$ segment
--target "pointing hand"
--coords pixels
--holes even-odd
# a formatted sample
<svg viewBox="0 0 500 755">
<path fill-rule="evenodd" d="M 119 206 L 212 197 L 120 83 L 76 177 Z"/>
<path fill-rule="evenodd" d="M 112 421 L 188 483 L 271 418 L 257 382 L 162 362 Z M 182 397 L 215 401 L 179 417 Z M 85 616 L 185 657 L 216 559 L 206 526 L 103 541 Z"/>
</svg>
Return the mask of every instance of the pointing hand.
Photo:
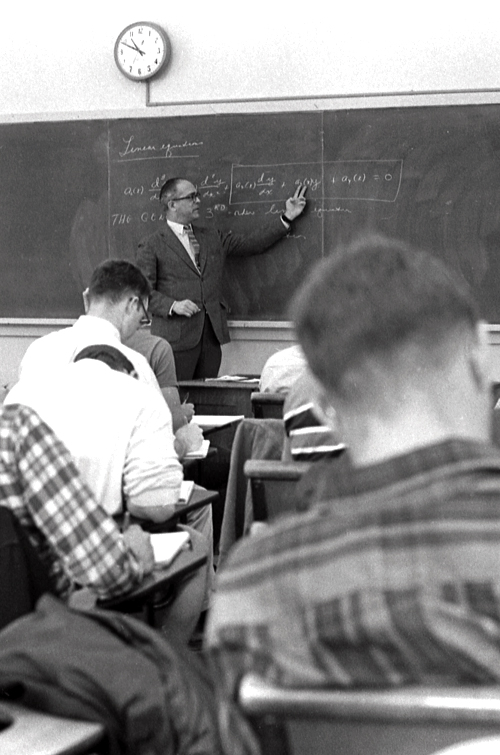
<svg viewBox="0 0 500 755">
<path fill-rule="evenodd" d="M 299 216 L 303 211 L 306 205 L 305 193 L 307 188 L 306 186 L 299 184 L 293 196 L 286 200 L 285 207 L 285 213 L 286 217 L 292 220 Z"/>
</svg>

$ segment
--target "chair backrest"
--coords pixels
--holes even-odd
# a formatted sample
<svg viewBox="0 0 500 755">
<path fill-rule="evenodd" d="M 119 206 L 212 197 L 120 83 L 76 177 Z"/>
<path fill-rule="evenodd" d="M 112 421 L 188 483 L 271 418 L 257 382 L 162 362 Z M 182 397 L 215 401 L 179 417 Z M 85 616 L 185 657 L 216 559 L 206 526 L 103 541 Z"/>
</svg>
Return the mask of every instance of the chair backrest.
<svg viewBox="0 0 500 755">
<path fill-rule="evenodd" d="M 255 392 L 251 392 L 251 400 L 252 410 L 254 418 L 259 419 L 275 418 L 279 419 L 283 419 L 283 407 L 286 395 L 285 393 Z"/>
<path fill-rule="evenodd" d="M 39 597 L 46 592 L 54 592 L 47 570 L 13 512 L 5 506 L 0 506 L 0 630 L 16 619 L 28 613 L 33 610 Z"/>
<path fill-rule="evenodd" d="M 334 752 L 343 755 L 430 755 L 438 750 L 456 743 L 500 734 L 500 687 L 446 688 L 411 688 L 395 690 L 359 691 L 346 691 L 317 689 L 282 689 L 266 682 L 254 675 L 247 675 L 240 686 L 239 704 L 244 714 L 252 723 L 261 741 L 264 755 L 277 755 L 276 742 L 280 743 L 279 755 L 330 755 Z"/>
<path fill-rule="evenodd" d="M 300 502 L 295 495 L 296 485 L 304 473 L 310 466 L 311 462 L 307 462 L 271 460 L 259 460 L 253 459 L 245 461 L 244 468 L 244 473 L 251 485 L 252 495 L 253 515 L 255 521 L 270 521 L 284 514 L 300 510 Z"/>
<path fill-rule="evenodd" d="M 0 701 L 0 754 L 5 755 L 80 755 L 96 752 L 95 748 L 104 736 L 104 726 L 99 723 L 80 721 L 51 715 L 26 708 L 16 704 Z"/>
</svg>

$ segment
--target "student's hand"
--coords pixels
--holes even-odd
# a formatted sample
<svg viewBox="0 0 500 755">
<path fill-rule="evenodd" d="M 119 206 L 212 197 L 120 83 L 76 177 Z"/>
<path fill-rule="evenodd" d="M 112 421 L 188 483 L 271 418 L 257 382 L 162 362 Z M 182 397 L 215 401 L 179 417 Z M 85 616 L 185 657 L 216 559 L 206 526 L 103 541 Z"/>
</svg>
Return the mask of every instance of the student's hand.
<svg viewBox="0 0 500 755">
<path fill-rule="evenodd" d="M 194 415 L 195 409 L 194 404 L 185 402 L 187 403 L 181 403 L 181 409 L 186 418 L 188 424 L 192 419 Z"/>
<path fill-rule="evenodd" d="M 187 300 L 175 301 L 172 307 L 172 312 L 178 315 L 183 316 L 190 317 L 199 312 L 200 308 L 196 304 L 190 300 L 186 299 Z"/>
<path fill-rule="evenodd" d="M 285 215 L 289 220 L 293 220 L 302 213 L 306 205 L 305 194 L 307 187 L 299 184 L 293 196 L 287 199 L 285 205 Z"/>
<path fill-rule="evenodd" d="M 142 566 L 144 575 L 151 573 L 154 567 L 154 555 L 149 534 L 143 531 L 139 525 L 131 525 L 123 534 L 123 539 L 126 545 L 134 554 Z"/>
<path fill-rule="evenodd" d="M 191 422 L 178 429 L 175 436 L 174 446 L 179 458 L 183 458 L 188 453 L 192 451 L 196 451 L 201 447 L 203 439 L 203 434 L 199 426 Z"/>
</svg>

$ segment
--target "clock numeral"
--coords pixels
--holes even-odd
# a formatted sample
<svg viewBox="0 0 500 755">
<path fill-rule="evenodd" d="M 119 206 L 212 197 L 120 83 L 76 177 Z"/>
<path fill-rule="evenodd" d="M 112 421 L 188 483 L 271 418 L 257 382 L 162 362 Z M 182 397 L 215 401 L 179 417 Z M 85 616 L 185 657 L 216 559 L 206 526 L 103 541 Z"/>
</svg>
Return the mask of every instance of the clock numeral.
<svg viewBox="0 0 500 755">
<path fill-rule="evenodd" d="M 148 72 L 151 72 L 151 66 L 148 65 Z"/>
</svg>

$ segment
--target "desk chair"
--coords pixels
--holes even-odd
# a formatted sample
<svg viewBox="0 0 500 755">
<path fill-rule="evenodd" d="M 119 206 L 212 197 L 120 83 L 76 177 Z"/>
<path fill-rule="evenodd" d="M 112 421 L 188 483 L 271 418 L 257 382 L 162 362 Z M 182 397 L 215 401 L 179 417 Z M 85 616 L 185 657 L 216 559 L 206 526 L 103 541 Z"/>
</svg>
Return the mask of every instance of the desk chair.
<svg viewBox="0 0 500 755">
<path fill-rule="evenodd" d="M 244 463 L 244 473 L 250 483 L 252 494 L 253 515 L 254 521 L 269 521 L 284 514 L 300 510 L 300 502 L 295 496 L 296 485 L 303 475 L 309 468 L 312 462 L 266 460 L 250 459 Z"/>
<path fill-rule="evenodd" d="M 285 393 L 257 392 L 251 392 L 251 399 L 252 411 L 254 418 L 259 419 L 272 418 L 283 419 L 283 407 L 286 395 Z"/>
<path fill-rule="evenodd" d="M 39 598 L 46 592 L 54 594 L 45 564 L 40 559 L 37 552 L 12 511 L 4 506 L 0 506 L 0 630 L 8 624 L 33 610 Z M 206 562 L 206 554 L 195 547 L 180 553 L 168 568 L 156 571 L 149 575 L 134 589 L 125 595 L 98 601 L 99 607 L 126 613 L 142 613 L 149 626 L 154 626 L 154 617 L 161 596 L 163 601 L 166 594 L 170 599 L 173 590 L 180 580 Z"/>
<path fill-rule="evenodd" d="M 97 601 L 97 607 L 120 612 L 134 614 L 142 614 L 147 624 L 152 627 L 156 627 L 156 616 L 158 609 L 163 608 L 175 598 L 175 590 L 178 585 L 186 576 L 199 568 L 207 561 L 207 557 L 202 546 L 194 543 L 191 549 L 182 551 L 177 555 L 173 563 L 168 567 L 154 572 L 144 578 L 141 584 L 125 595 L 119 596 L 115 598 L 101 599 Z"/>
<path fill-rule="evenodd" d="M 242 681 L 239 694 L 240 707 L 253 726 L 262 743 L 263 755 L 356 755 L 434 755 L 436 751 L 453 744 L 500 734 L 500 687 L 411 688 L 392 690 L 360 691 L 344 691 L 320 689 L 283 689 L 268 683 L 254 675 L 247 675 Z"/>
<path fill-rule="evenodd" d="M 104 727 L 99 723 L 87 722 L 55 716 L 29 709 L 17 704 L 0 700 L 0 754 L 5 755 L 85 755 L 96 752 L 96 747 L 104 736 Z"/>
</svg>

